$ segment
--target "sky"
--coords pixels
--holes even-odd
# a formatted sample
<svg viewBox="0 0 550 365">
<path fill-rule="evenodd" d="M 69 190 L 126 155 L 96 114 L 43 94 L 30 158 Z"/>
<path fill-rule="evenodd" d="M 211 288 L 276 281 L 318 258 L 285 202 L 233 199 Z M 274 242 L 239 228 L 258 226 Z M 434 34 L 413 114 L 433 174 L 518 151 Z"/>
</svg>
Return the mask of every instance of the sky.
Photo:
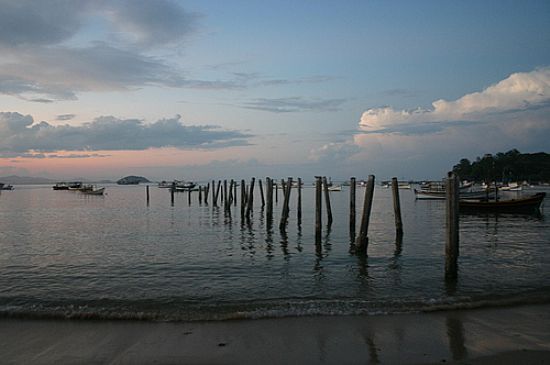
<svg viewBox="0 0 550 365">
<path fill-rule="evenodd" d="M 0 174 L 57 178 L 116 179 L 126 175 L 140 175 L 155 180 L 296 176 L 310 181 L 316 174 L 341 179 L 374 175 L 379 179 L 439 179 L 464 157 L 472 160 L 487 153 L 505 152 L 515 148 L 525 153 L 550 152 L 550 1 L 329 1 L 91 0 L 0 0 Z"/>
</svg>

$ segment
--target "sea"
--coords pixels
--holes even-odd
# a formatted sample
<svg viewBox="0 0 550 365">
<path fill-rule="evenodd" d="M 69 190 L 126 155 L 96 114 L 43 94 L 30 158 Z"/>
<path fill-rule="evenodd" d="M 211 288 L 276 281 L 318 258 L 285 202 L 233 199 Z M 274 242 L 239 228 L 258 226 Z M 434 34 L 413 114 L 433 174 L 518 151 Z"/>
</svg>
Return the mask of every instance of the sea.
<svg viewBox="0 0 550 365">
<path fill-rule="evenodd" d="M 348 187 L 330 193 L 333 221 L 328 227 L 324 201 L 321 243 L 315 241 L 315 188 L 307 182 L 302 190 L 302 219 L 297 219 L 297 189 L 291 189 L 289 218 L 285 230 L 279 228 L 283 202 L 281 190 L 274 206 L 273 221 L 268 223 L 257 185 L 250 220 L 241 220 L 240 200 L 227 211 L 220 206 L 198 201 L 198 194 L 176 193 L 172 204 L 169 190 L 150 185 L 150 200 L 147 204 L 145 186 L 106 185 L 106 196 L 93 196 L 71 191 L 55 191 L 47 185 L 16 186 L 15 190 L 0 192 L 0 317 L 180 321 L 249 319 L 300 316 L 335 315 L 383 315 L 493 306 L 550 302 L 550 204 L 548 195 L 539 214 L 460 214 L 460 249 L 458 279 L 453 282 L 445 281 L 445 201 L 416 201 L 412 190 L 399 189 L 404 232 L 402 240 L 397 240 L 391 190 L 376 185 L 368 234 L 369 240 L 367 256 L 356 252 L 349 222 L 350 196 Z M 365 189 L 357 187 L 357 233 L 360 225 Z M 531 194 L 540 190 L 531 187 L 519 194 Z"/>
</svg>

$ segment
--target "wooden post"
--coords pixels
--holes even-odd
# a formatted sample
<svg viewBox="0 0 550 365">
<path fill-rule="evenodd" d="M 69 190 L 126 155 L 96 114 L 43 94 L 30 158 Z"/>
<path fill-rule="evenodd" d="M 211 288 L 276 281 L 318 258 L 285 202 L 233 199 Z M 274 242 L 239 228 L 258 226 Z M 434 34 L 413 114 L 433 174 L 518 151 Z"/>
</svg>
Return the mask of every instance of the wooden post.
<svg viewBox="0 0 550 365">
<path fill-rule="evenodd" d="M 392 180 L 392 187 L 393 203 L 395 220 L 396 234 L 399 236 L 403 234 L 403 227 L 401 215 L 400 205 L 400 201 L 398 185 L 398 181 L 397 177 L 393 177 Z"/>
<path fill-rule="evenodd" d="M 327 222 L 328 226 L 331 226 L 333 220 L 331 208 L 330 197 L 328 186 L 327 178 L 323 177 L 324 192 L 326 204 L 327 216 Z"/>
<path fill-rule="evenodd" d="M 225 210 L 228 210 L 228 190 L 227 181 L 228 180 L 224 179 L 223 184 L 223 205 Z"/>
<path fill-rule="evenodd" d="M 233 187 L 234 183 L 235 183 L 233 179 L 231 179 L 230 182 L 228 190 L 229 191 L 227 209 L 229 210 L 233 202 L 233 198 L 234 200 L 235 198 L 233 194 Z"/>
<path fill-rule="evenodd" d="M 261 196 L 262 205 L 260 206 L 264 207 L 265 206 L 264 189 L 263 191 L 262 181 L 263 180 L 259 179 L 259 188 Z"/>
<path fill-rule="evenodd" d="M 234 191 L 233 196 L 234 206 L 238 205 L 237 204 L 237 181 L 234 181 Z"/>
<path fill-rule="evenodd" d="M 208 204 L 208 198 L 210 186 L 210 184 L 209 182 L 205 188 L 204 195 L 204 203 L 207 204 Z"/>
<path fill-rule="evenodd" d="M 301 178 L 298 178 L 298 191 L 297 210 L 297 216 L 298 224 L 301 224 L 302 214 L 302 182 Z"/>
<path fill-rule="evenodd" d="M 355 177 L 351 177 L 350 182 L 350 204 L 349 225 L 350 233 L 351 237 L 355 237 L 356 225 L 356 179 Z"/>
<path fill-rule="evenodd" d="M 284 200 L 282 213 L 279 228 L 282 230 L 284 230 L 286 226 L 288 220 L 289 212 L 289 206 L 290 196 L 292 183 L 292 179 L 293 178 L 289 177 L 286 184 L 284 185 L 286 186 L 284 196 Z"/>
<path fill-rule="evenodd" d="M 457 277 L 458 266 L 457 261 L 459 254 L 459 178 L 453 173 L 449 171 L 446 182 L 446 242 L 445 251 L 446 255 L 445 268 L 445 278 L 449 280 L 455 280 Z"/>
<path fill-rule="evenodd" d="M 147 205 L 149 205 L 150 201 L 149 185 L 147 185 L 146 188 L 146 197 Z"/>
<path fill-rule="evenodd" d="M 192 190 L 190 187 L 188 190 L 188 205 L 191 205 L 191 198 Z"/>
<path fill-rule="evenodd" d="M 275 202 L 277 205 L 278 201 L 278 186 L 276 180 L 275 182 Z"/>
<path fill-rule="evenodd" d="M 203 186 L 199 185 L 199 189 L 198 196 L 199 204 L 202 204 L 202 187 Z"/>
<path fill-rule="evenodd" d="M 266 177 L 266 188 L 267 202 L 266 213 L 266 217 L 268 221 L 272 219 L 273 211 L 273 184 L 272 180 L 268 177 Z"/>
<path fill-rule="evenodd" d="M 241 218 L 244 222 L 246 203 L 246 191 L 245 180 L 243 179 L 242 178 L 240 186 L 241 194 Z"/>
<path fill-rule="evenodd" d="M 363 210 L 363 212 L 359 234 L 356 240 L 356 245 L 359 253 L 367 254 L 368 238 L 368 229 L 372 204 L 374 189 L 374 183 L 375 179 L 374 175 L 369 175 L 366 189 Z"/>
<path fill-rule="evenodd" d="M 212 187 L 211 185 L 212 191 L 212 195 L 211 193 L 212 199 L 212 205 L 215 206 L 216 204 L 216 185 L 215 180 L 212 180 Z"/>
<path fill-rule="evenodd" d="M 221 180 L 218 180 L 218 182 L 215 195 L 214 198 L 213 205 L 216 206 L 217 206 L 218 197 L 221 189 Z"/>
<path fill-rule="evenodd" d="M 174 182 L 172 182 L 172 185 L 170 189 L 171 197 L 171 206 L 174 206 L 174 196 L 176 185 L 176 183 Z"/>
<path fill-rule="evenodd" d="M 321 243 L 322 221 L 322 182 L 321 177 L 317 176 L 316 179 L 316 185 L 315 204 L 316 202 L 315 215 L 316 218 L 315 223 L 315 239 L 316 243 Z"/>
<path fill-rule="evenodd" d="M 255 179 L 256 178 L 252 177 L 250 185 L 249 194 L 247 202 L 246 217 L 248 221 L 250 218 L 250 214 L 253 208 L 253 195 Z"/>
</svg>

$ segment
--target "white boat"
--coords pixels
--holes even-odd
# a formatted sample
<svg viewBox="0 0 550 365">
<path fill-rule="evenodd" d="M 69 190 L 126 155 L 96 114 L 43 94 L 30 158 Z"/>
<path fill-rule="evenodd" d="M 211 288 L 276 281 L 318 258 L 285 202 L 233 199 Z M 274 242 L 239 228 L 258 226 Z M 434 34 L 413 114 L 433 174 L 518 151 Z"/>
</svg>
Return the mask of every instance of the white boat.
<svg viewBox="0 0 550 365">
<path fill-rule="evenodd" d="M 342 187 L 343 186 L 339 185 L 328 186 L 328 191 L 342 191 Z"/>
<path fill-rule="evenodd" d="M 102 188 L 89 190 L 84 190 L 80 191 L 84 194 L 89 195 L 104 195 L 105 188 L 103 186 Z"/>
</svg>

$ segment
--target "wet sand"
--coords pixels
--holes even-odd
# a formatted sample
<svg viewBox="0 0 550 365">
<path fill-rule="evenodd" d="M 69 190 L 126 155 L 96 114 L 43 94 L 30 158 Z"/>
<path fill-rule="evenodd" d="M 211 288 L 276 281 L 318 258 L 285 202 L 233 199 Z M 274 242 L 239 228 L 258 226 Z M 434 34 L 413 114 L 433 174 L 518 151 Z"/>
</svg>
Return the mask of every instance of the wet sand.
<svg viewBox="0 0 550 365">
<path fill-rule="evenodd" d="M 133 321 L 48 320 L 0 319 L 0 358 L 2 364 L 257 364 L 433 364 L 451 363 L 470 364 L 550 364 L 550 304 L 385 316 L 313 317 L 212 322 L 190 322 L 168 323 Z"/>
</svg>

